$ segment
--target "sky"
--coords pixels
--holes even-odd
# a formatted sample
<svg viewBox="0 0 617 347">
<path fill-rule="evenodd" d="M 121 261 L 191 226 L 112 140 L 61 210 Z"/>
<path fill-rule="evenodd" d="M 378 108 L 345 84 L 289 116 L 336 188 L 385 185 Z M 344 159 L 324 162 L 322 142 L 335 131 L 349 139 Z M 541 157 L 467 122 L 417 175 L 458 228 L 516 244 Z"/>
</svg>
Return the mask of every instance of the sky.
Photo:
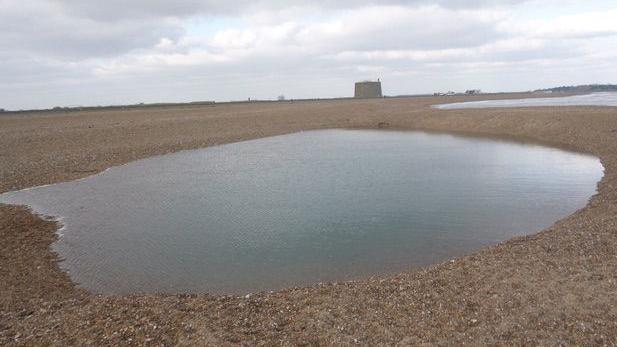
<svg viewBox="0 0 617 347">
<path fill-rule="evenodd" d="M 385 95 L 421 94 L 453 90 L 480 89 L 487 92 L 528 90 L 565 85 L 617 82 L 617 3 L 613 0 L 467 0 L 393 0 L 389 1 L 351 0 L 204 0 L 0 0 L 0 108 L 9 110 L 71 106 L 84 106 L 164 102 L 211 101 L 288 98 L 324 98 L 353 96 L 353 82 L 381 78 Z"/>
</svg>

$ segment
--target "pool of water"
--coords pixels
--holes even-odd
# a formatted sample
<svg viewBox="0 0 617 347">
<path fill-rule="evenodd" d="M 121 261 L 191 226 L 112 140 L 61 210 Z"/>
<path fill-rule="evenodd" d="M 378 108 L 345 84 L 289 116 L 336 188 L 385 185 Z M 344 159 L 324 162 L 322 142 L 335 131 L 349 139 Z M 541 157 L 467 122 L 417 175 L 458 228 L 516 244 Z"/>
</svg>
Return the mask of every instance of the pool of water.
<svg viewBox="0 0 617 347">
<path fill-rule="evenodd" d="M 586 205 L 604 171 L 596 157 L 534 145 L 416 132 L 353 130 L 327 130 L 298 133 L 175 153 L 132 162 L 80 180 L 2 194 L 0 202 L 29 205 L 40 214 L 59 218 L 64 226 L 54 248 L 65 260 L 60 264 L 81 286 L 99 293 L 178 292 L 243 293 L 395 272 L 442 261 L 518 235 L 535 232 Z"/>
<path fill-rule="evenodd" d="M 502 100 L 492 100 L 456 103 L 437 105 L 433 107 L 441 109 L 459 109 L 482 108 L 500 108 L 523 107 L 556 106 L 617 106 L 617 92 L 604 92 L 600 93 L 596 93 L 563 97 L 533 98 Z"/>
</svg>

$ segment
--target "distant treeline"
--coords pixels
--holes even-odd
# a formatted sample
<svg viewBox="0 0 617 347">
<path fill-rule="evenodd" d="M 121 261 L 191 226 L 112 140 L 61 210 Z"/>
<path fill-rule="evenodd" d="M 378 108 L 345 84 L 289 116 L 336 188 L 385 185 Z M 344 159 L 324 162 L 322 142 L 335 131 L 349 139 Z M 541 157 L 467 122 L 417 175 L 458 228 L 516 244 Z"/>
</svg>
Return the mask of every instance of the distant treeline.
<svg viewBox="0 0 617 347">
<path fill-rule="evenodd" d="M 127 105 L 93 106 L 87 106 L 55 107 L 48 109 L 35 109 L 7 110 L 0 107 L 0 114 L 28 113 L 49 112 L 73 112 L 80 111 L 119 110 L 124 110 L 141 108 L 191 106 L 214 106 L 218 104 L 233 104 L 256 103 L 287 102 L 318 101 L 329 101 L 355 99 L 351 97 L 317 98 L 287 99 L 282 96 L 275 100 L 260 100 L 250 99 L 242 101 L 228 101 L 224 102 L 206 101 L 202 101 L 178 103 L 143 103 Z M 556 92 L 579 93 L 617 91 L 617 85 L 613 84 L 590 84 L 592 85 L 563 86 L 552 88 L 535 90 L 534 92 Z M 384 95 L 383 98 L 398 98 L 421 97 L 429 96 L 433 94 L 414 94 L 412 95 L 400 95 L 390 96 Z M 479 94 L 481 90 L 469 90 L 464 94 Z M 483 93 L 486 95 L 493 95 L 506 94 L 509 92 L 500 92 L 496 93 Z M 452 92 L 452 95 L 465 95 L 462 93 L 456 93 Z"/>
<path fill-rule="evenodd" d="M 319 101 L 351 100 L 355 98 L 349 97 L 320 98 L 286 99 L 281 99 L 280 97 L 274 100 L 270 99 L 252 99 L 236 101 L 226 101 L 222 102 L 208 101 L 203 101 L 176 103 L 144 103 L 125 105 L 97 106 L 66 106 L 68 107 L 59 106 L 47 109 L 33 109 L 11 110 L 0 109 L 0 114 L 31 113 L 66 112 L 89 111 L 112 110 L 124 110 L 146 108 L 173 107 L 209 106 L 223 105 L 242 104 L 279 103 L 285 103 Z"/>
<path fill-rule="evenodd" d="M 46 112 L 65 112 L 86 111 L 109 110 L 121 109 L 124 110 L 139 108 L 165 107 L 186 106 L 214 105 L 215 101 L 196 101 L 198 102 L 176 103 L 150 103 L 148 104 L 144 103 L 125 105 L 94 106 L 77 106 L 63 107 L 59 106 L 48 109 L 36 109 L 10 110 L 0 109 L 0 113 L 23 113 Z"/>
<path fill-rule="evenodd" d="M 578 93 L 593 92 L 598 92 L 617 91 L 617 85 L 613 84 L 592 84 L 590 85 L 564 86 L 538 90 L 538 91 L 551 92 L 574 92 Z"/>
</svg>

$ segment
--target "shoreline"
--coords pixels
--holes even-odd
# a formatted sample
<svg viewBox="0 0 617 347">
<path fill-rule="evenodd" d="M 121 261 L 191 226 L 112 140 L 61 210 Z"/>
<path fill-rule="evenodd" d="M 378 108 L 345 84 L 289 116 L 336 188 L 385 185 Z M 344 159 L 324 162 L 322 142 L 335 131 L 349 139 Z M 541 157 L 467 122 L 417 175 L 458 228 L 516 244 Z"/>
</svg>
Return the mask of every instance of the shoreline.
<svg viewBox="0 0 617 347">
<path fill-rule="evenodd" d="M 35 218 L 55 223 L 57 227 L 55 231 L 55 240 L 49 247 L 50 253 L 57 253 L 54 249 L 54 245 L 63 237 L 66 230 L 65 215 L 56 215 L 34 205 L 15 204 L 2 200 L 2 194 L 22 192 L 64 183 L 74 182 L 89 179 L 102 174 L 110 170 L 139 161 L 188 152 L 201 150 L 214 147 L 230 145 L 239 142 L 231 142 L 202 148 L 186 149 L 171 153 L 152 156 L 105 168 L 101 172 L 92 173 L 74 180 L 29 187 L 18 190 L 0 193 L 0 205 L 8 205 L 23 208 Z M 305 132 L 335 130 L 395 132 L 404 133 L 410 132 L 415 133 L 452 136 L 463 138 L 486 140 L 521 145 L 538 146 L 591 157 L 598 159 L 602 168 L 602 177 L 596 183 L 596 189 L 589 197 L 585 205 L 577 209 L 573 213 L 586 208 L 592 198 L 598 194 L 597 186 L 604 177 L 604 168 L 599 158 L 589 153 L 585 153 L 571 149 L 562 148 L 537 141 L 500 136 L 486 136 L 469 133 L 459 133 L 455 131 L 436 131 L 416 129 L 370 128 L 329 128 L 317 130 L 308 130 Z M 79 285 L 73 277 L 70 281 L 79 289 L 94 295 L 112 296 L 137 294 L 144 295 L 152 294 L 163 295 L 204 294 L 218 296 L 240 296 L 282 291 L 292 288 L 311 286 L 323 283 L 321 282 L 310 282 L 300 285 L 292 285 L 270 290 L 261 290 L 252 292 L 214 293 L 206 291 L 201 292 L 195 291 L 185 292 L 144 291 L 129 292 L 122 294 L 95 291 Z M 359 282 L 375 277 L 388 277 L 396 275 L 402 272 L 416 271 L 421 269 L 435 266 L 442 263 L 477 252 L 485 248 L 506 242 L 511 239 L 505 239 L 500 241 L 491 243 L 461 254 L 452 256 L 437 262 L 420 265 L 410 265 L 401 270 L 387 269 L 378 273 L 350 277 L 346 279 L 337 279 L 324 282 Z M 301 133 L 306 131 L 300 131 L 286 134 L 268 136 L 252 140 L 243 140 L 242 142 L 278 137 Z M 537 229 L 514 237 L 521 237 L 535 234 L 544 229 Z M 58 262 L 59 268 L 70 276 L 69 268 L 62 265 L 63 260 Z M 561 220 L 570 217 L 568 215 L 553 222 L 549 227 Z"/>
<path fill-rule="evenodd" d="M 599 158 L 604 168 L 604 175 L 587 206 L 542 231 L 478 250 L 468 255 L 428 267 L 397 274 L 255 294 L 247 298 L 201 294 L 146 294 L 123 296 L 92 295 L 75 287 L 57 267 L 57 257 L 49 250 L 51 224 L 15 207 L 0 206 L 0 230 L 7 241 L 3 249 L 1 287 L 3 313 L 0 317 L 0 343 L 27 343 L 78 344 L 92 338 L 99 344 L 154 341 L 184 344 L 288 343 L 314 342 L 324 344 L 350 343 L 371 344 L 378 342 L 393 343 L 527 343 L 535 341 L 574 343 L 615 343 L 617 339 L 616 277 L 617 261 L 612 246 L 617 245 L 617 178 L 614 172 L 617 165 L 617 120 L 614 109 L 598 109 L 594 107 L 480 110 L 429 110 L 424 99 L 374 100 L 262 105 L 232 105 L 220 108 L 221 116 L 207 117 L 215 108 L 198 109 L 196 114 L 173 116 L 167 108 L 159 116 L 172 119 L 158 124 L 155 115 L 133 115 L 140 112 L 104 112 L 98 121 L 86 116 L 71 119 L 38 137 L 30 137 L 50 116 L 8 121 L 25 124 L 22 134 L 18 124 L 15 144 L 29 140 L 44 142 L 73 125 L 86 140 L 90 129 L 110 119 L 121 122 L 127 118 L 139 127 L 147 126 L 165 128 L 175 124 L 197 125 L 207 136 L 191 135 L 198 141 L 183 143 L 182 131 L 165 135 L 171 144 L 161 148 L 162 154 L 188 149 L 193 145 L 213 145 L 300 131 L 331 128 L 374 129 L 386 122 L 386 129 L 443 132 L 459 135 L 466 132 L 475 137 L 510 137 L 517 142 L 528 137 L 537 143 L 593 155 Z M 124 157 L 100 161 L 77 160 L 78 168 L 101 169 L 158 154 L 148 151 L 153 135 L 139 133 L 143 153 L 130 153 L 135 144 L 128 144 Z M 2 168 L 0 191 L 33 182 L 69 180 L 75 176 L 74 166 L 67 170 L 56 167 L 36 177 L 17 181 Z M 8 258 L 20 250 L 18 269 L 36 274 L 29 279 L 8 268 L 16 260 Z M 9 165 L 17 165 L 16 160 L 37 155 L 30 147 L 30 152 L 16 154 Z M 154 321 L 165 329 L 145 329 L 139 321 Z M 590 274 L 583 282 L 591 285 L 583 289 L 575 280 L 582 272 Z M 223 133 L 231 127 L 227 136 L 217 138 L 220 132 L 207 129 L 218 124 Z M 61 145 L 59 151 L 76 151 L 80 146 Z M 245 114 L 237 119 L 227 119 L 229 114 Z M 589 329 L 572 328 L 582 321 Z M 598 253 L 604 255 L 590 260 L 588 254 Z M 88 323 L 82 330 L 76 331 L 85 318 Z M 87 148 L 85 159 L 91 158 L 92 149 Z M 489 322 L 481 313 L 498 319 Z M 559 298 L 580 303 L 572 306 Z M 518 298 L 518 308 L 508 307 Z M 102 152 L 116 150 L 108 145 Z M 297 113 L 305 113 L 306 118 L 298 118 Z M 583 301 L 591 293 L 595 298 Z M 23 238 L 24 231 L 33 236 Z M 586 266 L 592 260 L 597 266 Z M 541 299 L 553 305 L 549 308 Z"/>
</svg>

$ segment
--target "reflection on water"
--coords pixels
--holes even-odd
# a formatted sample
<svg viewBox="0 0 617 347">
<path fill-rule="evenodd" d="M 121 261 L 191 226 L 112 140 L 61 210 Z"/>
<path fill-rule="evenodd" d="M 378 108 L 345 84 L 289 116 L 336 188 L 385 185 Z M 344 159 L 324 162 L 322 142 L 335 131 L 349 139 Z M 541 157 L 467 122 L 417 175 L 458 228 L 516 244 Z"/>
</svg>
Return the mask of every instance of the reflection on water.
<svg viewBox="0 0 617 347">
<path fill-rule="evenodd" d="M 497 108 L 520 107 L 549 106 L 617 106 L 617 92 L 605 92 L 601 93 L 597 93 L 564 97 L 515 99 L 507 100 L 492 100 L 456 103 L 437 105 L 433 107 L 441 109 L 459 109 L 482 108 Z"/>
<path fill-rule="evenodd" d="M 603 169 L 597 158 L 545 147 L 416 132 L 393 132 L 354 130 L 328 130 L 292 134 L 161 156 L 133 162 L 85 179 L 0 195 L 0 202 L 27 204 L 42 214 L 63 217 L 63 235 L 53 247 L 66 259 L 62 264 L 76 282 L 89 289 L 102 293 L 153 292 L 196 292 L 241 293 L 397 271 L 441 261 L 508 238 L 541 229 L 584 206 L 595 190 Z"/>
</svg>

